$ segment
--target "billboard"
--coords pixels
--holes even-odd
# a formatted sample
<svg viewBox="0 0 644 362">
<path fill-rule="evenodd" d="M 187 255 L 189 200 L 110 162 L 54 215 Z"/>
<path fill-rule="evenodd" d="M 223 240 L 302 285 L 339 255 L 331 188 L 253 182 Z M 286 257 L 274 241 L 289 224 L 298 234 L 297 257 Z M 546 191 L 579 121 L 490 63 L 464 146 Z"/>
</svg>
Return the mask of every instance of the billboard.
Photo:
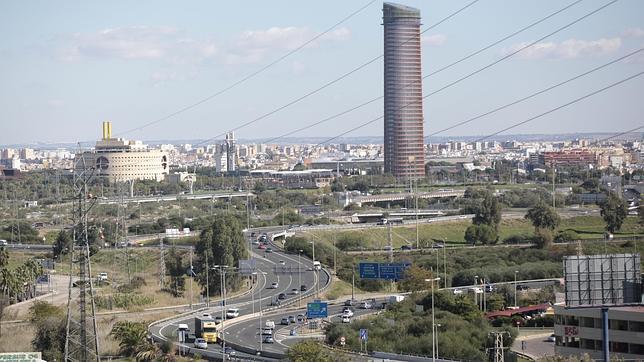
<svg viewBox="0 0 644 362">
<path fill-rule="evenodd" d="M 641 287 L 640 254 L 611 254 L 607 255 L 596 255 L 564 256 L 565 301 L 567 307 L 620 305 L 624 304 L 641 302 Z"/>
<path fill-rule="evenodd" d="M 241 275 L 251 275 L 252 273 L 256 271 L 256 260 L 254 259 L 240 259 L 239 262 L 239 271 Z"/>
<path fill-rule="evenodd" d="M 403 279 L 405 270 L 412 264 L 408 263 L 383 263 L 361 262 L 359 265 L 359 274 L 361 279 L 374 279 L 397 280 Z"/>
</svg>

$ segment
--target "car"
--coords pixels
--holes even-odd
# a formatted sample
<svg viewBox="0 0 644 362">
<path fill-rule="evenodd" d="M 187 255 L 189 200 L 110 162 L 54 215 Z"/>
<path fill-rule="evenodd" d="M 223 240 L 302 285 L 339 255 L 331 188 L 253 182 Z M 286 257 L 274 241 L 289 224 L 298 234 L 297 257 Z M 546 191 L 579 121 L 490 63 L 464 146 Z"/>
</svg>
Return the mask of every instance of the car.
<svg viewBox="0 0 644 362">
<path fill-rule="evenodd" d="M 453 292 L 454 295 L 458 295 L 463 294 L 463 290 L 461 289 L 454 289 Z"/>
<path fill-rule="evenodd" d="M 8 241 L 3 239 L 0 240 L 0 245 L 3 246 L 8 246 Z"/>
<path fill-rule="evenodd" d="M 520 291 L 524 291 L 530 289 L 527 285 L 522 284 L 518 284 L 517 286 L 516 284 L 516 290 Z"/>
<path fill-rule="evenodd" d="M 281 265 L 285 265 L 285 261 L 284 260 L 280 260 L 279 263 Z"/>
<path fill-rule="evenodd" d="M 348 307 L 344 307 L 342 313 L 342 315 L 346 315 L 350 317 L 352 317 L 354 314 L 353 310 L 350 310 L 352 309 Z"/>
<path fill-rule="evenodd" d="M 296 320 L 295 316 L 291 315 L 290 316 L 289 314 L 288 319 L 290 323 L 295 323 L 296 321 Z"/>
<path fill-rule="evenodd" d="M 321 270 L 321 263 L 318 261 L 313 261 L 313 268 L 316 270 Z"/>
<path fill-rule="evenodd" d="M 556 340 L 555 334 L 551 334 L 547 339 L 546 341 L 549 342 L 555 342 Z"/>
<path fill-rule="evenodd" d="M 302 314 L 298 314 L 297 318 L 297 322 L 302 323 L 304 323 L 306 320 L 306 316 Z"/>
<path fill-rule="evenodd" d="M 228 355 L 232 356 L 236 355 L 236 351 L 231 347 L 230 346 L 226 346 L 224 349 L 224 353 Z"/>
<path fill-rule="evenodd" d="M 283 325 L 289 325 L 290 323 L 289 319 L 288 317 L 284 317 L 283 319 L 282 317 L 280 324 Z"/>
<path fill-rule="evenodd" d="M 446 246 L 442 243 L 433 243 L 432 246 L 432 248 L 443 248 Z"/>
<path fill-rule="evenodd" d="M 261 333 L 262 335 L 267 336 L 272 336 L 273 334 L 273 330 L 269 328 L 264 328 Z"/>
<path fill-rule="evenodd" d="M 252 240 L 252 244 L 255 245 L 259 245 L 260 244 L 259 241 L 255 240 Z"/>
<path fill-rule="evenodd" d="M 287 298 L 286 294 L 284 293 L 280 293 L 278 296 L 278 300 L 283 300 Z"/>
<path fill-rule="evenodd" d="M 360 303 L 359 308 L 362 309 L 371 309 L 372 307 L 372 306 L 371 302 L 365 301 L 364 301 Z"/>
<path fill-rule="evenodd" d="M 218 316 L 214 318 L 215 325 L 216 324 L 217 324 L 221 323 L 223 319 L 222 318 L 221 316 Z"/>
<path fill-rule="evenodd" d="M 494 291 L 494 286 L 491 284 L 486 284 L 485 287 L 485 292 L 490 293 Z"/>
<path fill-rule="evenodd" d="M 341 318 L 342 323 L 350 323 L 351 321 L 351 317 L 347 315 L 342 315 Z"/>
<path fill-rule="evenodd" d="M 258 249 L 266 249 L 266 246 L 264 244 L 260 244 L 258 247 Z"/>
<path fill-rule="evenodd" d="M 209 313 L 203 313 L 202 312 L 201 317 L 205 318 L 209 318 L 212 319 L 212 315 Z"/>
<path fill-rule="evenodd" d="M 295 295 L 299 294 L 300 291 L 296 288 L 292 288 L 294 289 L 291 289 L 291 294 Z"/>
<path fill-rule="evenodd" d="M 108 273 L 106 272 L 102 272 L 98 274 L 98 281 L 107 281 L 108 279 Z"/>
<path fill-rule="evenodd" d="M 349 299 L 344 302 L 344 306 L 352 306 L 356 304 L 357 304 L 357 300 L 353 299 Z"/>
<path fill-rule="evenodd" d="M 265 328 L 274 329 L 275 329 L 275 322 L 271 320 L 267 320 L 265 324 Z"/>
<path fill-rule="evenodd" d="M 383 247 L 383 250 L 388 251 L 394 250 L 392 248 L 392 246 L 388 245 L 387 245 Z"/>
<path fill-rule="evenodd" d="M 408 245 L 404 245 L 399 249 L 404 250 L 412 250 L 412 247 Z"/>
<path fill-rule="evenodd" d="M 226 318 L 235 318 L 239 316 L 240 314 L 239 309 L 237 308 L 229 308 L 226 312 Z"/>
<path fill-rule="evenodd" d="M 274 340 L 272 336 L 267 336 L 263 339 L 263 343 L 271 344 L 274 343 Z"/>
<path fill-rule="evenodd" d="M 304 292 L 307 291 L 307 286 L 305 285 L 301 285 L 300 287 L 300 291 Z"/>
<path fill-rule="evenodd" d="M 272 253 L 273 251 L 274 250 L 270 247 L 267 247 L 265 250 L 266 253 Z"/>
<path fill-rule="evenodd" d="M 271 284 L 270 289 L 277 289 L 279 285 L 279 283 L 278 282 L 274 282 L 272 283 Z"/>
<path fill-rule="evenodd" d="M 207 349 L 208 347 L 206 340 L 202 338 L 196 338 L 194 342 L 194 347 L 196 348 L 203 349 Z"/>
</svg>

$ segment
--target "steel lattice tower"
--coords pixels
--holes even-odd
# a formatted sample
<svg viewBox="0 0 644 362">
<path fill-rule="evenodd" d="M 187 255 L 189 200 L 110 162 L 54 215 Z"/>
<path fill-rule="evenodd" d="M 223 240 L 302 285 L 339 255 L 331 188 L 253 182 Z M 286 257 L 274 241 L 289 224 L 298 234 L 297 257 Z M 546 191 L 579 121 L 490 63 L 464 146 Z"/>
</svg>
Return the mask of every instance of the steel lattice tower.
<svg viewBox="0 0 644 362">
<path fill-rule="evenodd" d="M 88 235 L 88 215 L 96 200 L 88 190 L 88 184 L 94 173 L 94 165 L 85 165 L 85 157 L 76 157 L 76 162 L 74 170 L 74 196 L 73 207 L 74 221 L 72 245 L 70 252 L 70 273 L 65 347 L 65 361 L 100 361 L 98 350 L 98 341 L 94 297 L 93 283 L 92 279 Z M 80 147 L 77 156 L 81 155 Z M 78 290 L 78 295 L 72 292 Z M 74 288 L 75 284 L 79 288 Z"/>
</svg>

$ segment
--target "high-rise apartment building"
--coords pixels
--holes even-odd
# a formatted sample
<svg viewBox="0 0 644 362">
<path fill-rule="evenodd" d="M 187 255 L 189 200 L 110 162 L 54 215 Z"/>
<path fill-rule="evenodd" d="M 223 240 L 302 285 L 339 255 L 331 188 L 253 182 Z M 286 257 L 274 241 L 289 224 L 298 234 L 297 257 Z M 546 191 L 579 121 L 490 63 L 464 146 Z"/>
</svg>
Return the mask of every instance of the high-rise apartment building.
<svg viewBox="0 0 644 362">
<path fill-rule="evenodd" d="M 425 163 L 424 146 L 422 90 L 420 28 L 420 10 L 410 7 L 392 3 L 384 3 L 383 8 L 384 44 L 384 171 L 400 179 L 417 179 L 425 176 Z"/>
</svg>

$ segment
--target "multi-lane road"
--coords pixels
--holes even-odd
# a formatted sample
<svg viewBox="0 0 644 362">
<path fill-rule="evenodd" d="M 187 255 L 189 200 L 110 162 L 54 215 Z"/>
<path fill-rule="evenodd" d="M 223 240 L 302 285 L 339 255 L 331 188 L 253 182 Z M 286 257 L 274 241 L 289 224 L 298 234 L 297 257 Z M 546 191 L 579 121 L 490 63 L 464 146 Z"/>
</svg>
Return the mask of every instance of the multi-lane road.
<svg viewBox="0 0 644 362">
<path fill-rule="evenodd" d="M 264 355 L 284 355 L 286 347 L 282 343 L 267 344 L 263 343 L 260 328 L 264 326 L 267 318 L 275 320 L 278 325 L 281 320 L 270 314 L 289 308 L 305 307 L 307 299 L 314 297 L 319 288 L 324 289 L 330 282 L 330 275 L 324 270 L 314 270 L 312 261 L 304 256 L 289 254 L 276 250 L 269 254 L 253 245 L 253 256 L 256 261 L 256 282 L 251 290 L 239 296 L 227 300 L 225 309 L 222 306 L 221 300 L 212 301 L 210 308 L 201 309 L 183 316 L 151 325 L 150 331 L 156 340 L 178 341 L 177 330 L 179 324 L 187 324 L 194 334 L 194 317 L 207 312 L 214 317 L 223 315 L 221 311 L 229 308 L 239 308 L 240 317 L 223 322 L 222 334 L 228 346 L 235 346 L 238 350 L 233 354 L 238 358 L 246 360 L 256 358 L 266 361 L 266 357 L 257 357 L 257 352 Z M 215 344 L 209 345 L 207 350 L 196 351 L 191 343 L 180 345 L 182 350 L 192 353 L 198 353 L 205 357 L 216 359 L 222 359 L 222 346 Z M 279 300 L 280 306 L 276 305 L 277 297 L 282 293 L 286 295 L 285 299 Z M 296 315 L 306 313 L 302 310 L 292 312 Z M 275 289 L 271 287 L 274 282 L 279 283 Z M 303 284 L 307 291 L 301 291 Z M 294 288 L 298 293 L 294 294 Z M 238 346 L 244 346 L 243 350 Z"/>
</svg>

